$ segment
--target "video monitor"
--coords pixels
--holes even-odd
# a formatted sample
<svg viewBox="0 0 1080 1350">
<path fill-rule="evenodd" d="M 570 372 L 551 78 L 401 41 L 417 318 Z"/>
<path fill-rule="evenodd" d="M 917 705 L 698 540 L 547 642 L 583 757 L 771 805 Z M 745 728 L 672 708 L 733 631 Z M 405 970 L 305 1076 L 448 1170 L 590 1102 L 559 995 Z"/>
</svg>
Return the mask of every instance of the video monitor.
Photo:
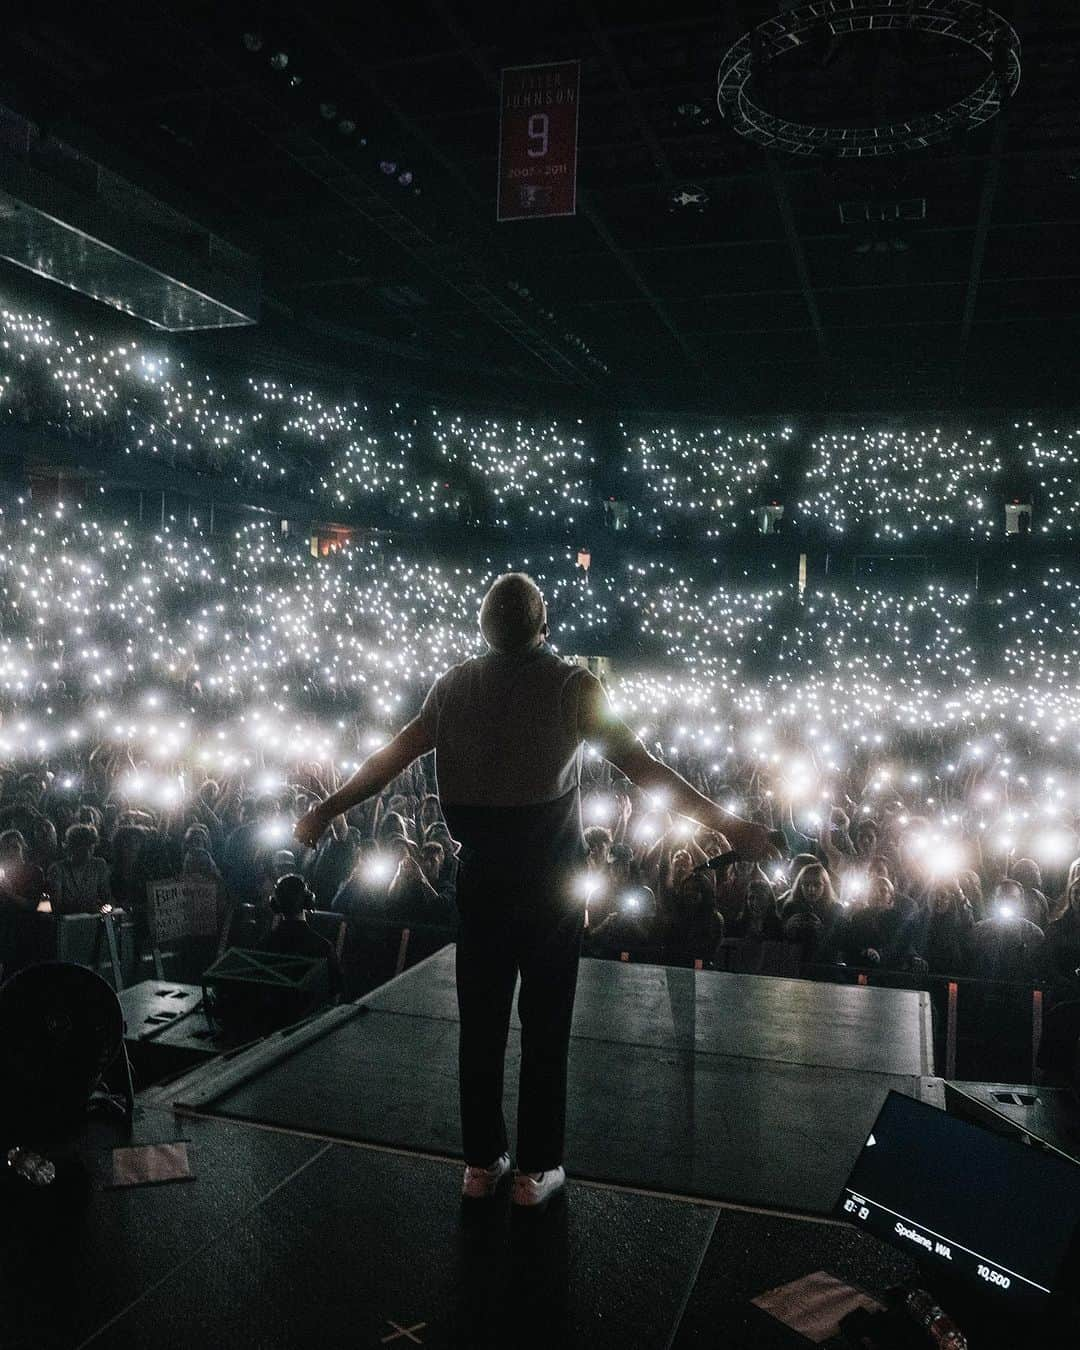
<svg viewBox="0 0 1080 1350">
<path fill-rule="evenodd" d="M 891 1091 L 856 1161 L 836 1206 L 839 1216 L 915 1258 L 922 1265 L 971 1283 L 1008 1302 L 1046 1300 L 1050 1294 L 1064 1293 L 1074 1267 L 1080 1222 L 1080 1166 L 1064 1157 L 1016 1142 L 899 1093 Z"/>
</svg>

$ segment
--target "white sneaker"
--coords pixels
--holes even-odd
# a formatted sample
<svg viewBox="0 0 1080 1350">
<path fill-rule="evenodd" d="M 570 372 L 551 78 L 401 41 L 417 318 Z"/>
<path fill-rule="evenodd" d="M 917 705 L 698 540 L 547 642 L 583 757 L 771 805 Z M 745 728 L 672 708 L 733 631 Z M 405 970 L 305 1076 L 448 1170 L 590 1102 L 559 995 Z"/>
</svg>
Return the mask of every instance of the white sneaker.
<svg viewBox="0 0 1080 1350">
<path fill-rule="evenodd" d="M 492 1166 L 486 1168 L 477 1166 L 466 1166 L 462 1188 L 462 1196 L 469 1199 L 488 1199 L 494 1194 L 499 1184 L 510 1170 L 510 1154 L 506 1152 L 500 1156 Z"/>
<path fill-rule="evenodd" d="M 515 1171 L 512 1195 L 512 1201 L 514 1205 L 542 1212 L 554 1196 L 565 1188 L 566 1176 L 563 1166 L 554 1169 L 538 1173 L 526 1173 Z"/>
</svg>

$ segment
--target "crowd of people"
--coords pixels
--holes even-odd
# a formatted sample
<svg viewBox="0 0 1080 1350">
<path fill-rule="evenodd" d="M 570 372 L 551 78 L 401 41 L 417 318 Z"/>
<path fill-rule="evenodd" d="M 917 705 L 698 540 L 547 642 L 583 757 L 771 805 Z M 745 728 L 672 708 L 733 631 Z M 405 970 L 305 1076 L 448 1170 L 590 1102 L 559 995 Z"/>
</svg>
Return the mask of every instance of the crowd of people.
<svg viewBox="0 0 1080 1350">
<path fill-rule="evenodd" d="M 918 977 L 959 976 L 1022 984 L 1045 982 L 1065 995 L 1076 990 L 1080 956 L 1080 859 L 1053 871 L 1047 883 L 1035 859 L 967 853 L 936 839 L 928 818 L 913 824 L 900 798 L 878 802 L 870 813 L 850 799 L 830 810 L 816 831 L 807 833 L 794 824 L 790 811 L 776 813 L 775 822 L 785 835 L 791 856 L 766 864 L 746 862 L 731 854 L 724 838 L 647 810 L 628 833 L 625 822 L 636 819 L 624 788 L 615 787 L 616 825 L 588 827 L 589 865 L 581 887 L 590 904 L 587 950 L 597 955 L 658 951 L 667 965 L 699 961 L 706 967 L 786 971 L 843 967 L 858 971 L 889 971 Z"/>
<path fill-rule="evenodd" d="M 622 424 L 624 473 L 638 477 L 643 488 L 637 517 L 648 535 L 659 539 L 683 532 L 691 524 L 705 540 L 722 540 L 746 525 L 753 508 L 766 496 L 777 491 L 783 454 L 792 442 L 793 428 L 786 426 L 769 431 L 716 428 L 681 434 L 674 429 L 637 430 Z"/>
<path fill-rule="evenodd" d="M 0 420 L 91 450 L 167 464 L 249 492 L 268 493 L 325 513 L 363 510 L 411 526 L 458 523 L 563 534 L 603 519 L 602 499 L 621 503 L 620 522 L 643 540 L 721 541 L 760 528 L 759 511 L 770 502 L 783 504 L 782 527 L 891 542 L 1002 538 L 1006 527 L 1002 505 L 1019 491 L 1038 508 L 1034 532 L 1049 538 L 1068 538 L 1080 516 L 1080 450 L 1075 429 L 1018 421 L 1009 426 L 803 429 L 775 419 L 707 427 L 661 427 L 649 418 L 625 419 L 611 435 L 571 415 L 558 422 L 464 413 L 339 390 L 319 391 L 271 378 L 214 369 L 114 326 L 99 334 L 56 316 L 0 305 Z"/>
<path fill-rule="evenodd" d="M 1078 433 L 1018 422 L 1008 431 L 872 430 L 815 433 L 800 460 L 793 426 L 666 430 L 621 422 L 613 453 L 643 548 L 622 547 L 601 561 L 563 545 L 508 546 L 499 557 L 424 545 L 426 522 L 472 520 L 537 537 L 588 520 L 597 459 L 581 421 L 532 423 L 327 396 L 269 379 L 210 373 L 168 351 L 7 308 L 0 310 L 0 420 L 173 466 L 344 511 L 364 502 L 387 510 L 406 533 L 363 532 L 314 557 L 308 534 L 252 523 L 218 536 L 192 523 L 145 529 L 111 503 L 35 502 L 14 487 L 0 510 L 0 896 L 4 914 L 123 911 L 143 954 L 150 940 L 147 882 L 188 875 L 214 884 L 222 926 L 240 905 L 253 906 L 263 940 L 315 907 L 345 916 L 353 933 L 369 922 L 453 929 L 456 856 L 427 762 L 334 825 L 315 851 L 294 842 L 291 825 L 411 715 L 436 674 L 481 648 L 474 615 L 494 575 L 522 568 L 542 585 L 561 654 L 609 657 L 611 702 L 651 749 L 711 797 L 786 834 L 786 855 L 759 867 L 724 858 L 726 840 L 694 828 L 619 778 L 586 746 L 584 769 L 589 861 L 579 881 L 593 956 L 649 955 L 667 962 L 893 969 L 916 980 L 950 972 L 1013 980 L 1070 980 L 1076 968 L 1080 807 L 1075 670 L 1080 641 L 1080 575 L 1064 560 L 1031 561 L 974 591 L 939 583 L 734 582 L 704 554 L 688 562 L 663 547 L 690 529 L 719 549 L 786 480 L 796 522 L 898 542 L 920 536 L 990 538 L 1001 531 L 992 502 L 1007 470 L 1024 469 L 1046 508 L 1041 532 L 1068 534 L 1080 507 Z"/>
<path fill-rule="evenodd" d="M 1055 427 L 1043 428 L 1029 421 L 1014 424 L 1020 452 L 1026 456 L 1024 467 L 1036 484 L 1043 518 L 1038 528 L 1041 534 L 1054 537 L 1068 537 L 1080 524 L 1080 495 L 1074 485 L 1075 469 L 1080 438 L 1080 429 Z"/>
<path fill-rule="evenodd" d="M 870 528 L 874 539 L 899 542 L 936 535 L 961 535 L 987 539 L 1004 532 L 995 510 L 993 485 L 1005 467 L 994 437 L 967 430 L 954 435 L 935 428 L 931 430 L 829 433 L 813 438 L 803 495 L 796 508 L 798 515 L 820 520 L 837 535 L 857 527 Z"/>
<path fill-rule="evenodd" d="M 587 914 L 586 953 L 728 969 L 732 967 L 780 971 L 832 966 L 905 972 L 913 976 L 968 975 L 1003 981 L 1074 984 L 1080 960 L 1080 815 L 1068 804 L 1037 834 L 1047 865 L 982 832 L 977 804 L 990 796 L 1011 800 L 992 744 L 964 767 L 966 793 L 942 802 L 943 812 L 932 817 L 911 774 L 895 780 L 884 768 L 842 774 L 838 800 L 814 815 L 794 807 L 813 766 L 790 764 L 775 776 L 749 757 L 728 758 L 720 784 L 696 757 L 672 750 L 671 758 L 691 781 L 783 833 L 788 847 L 771 862 L 749 863 L 732 854 L 724 837 L 670 814 L 656 797 L 640 792 L 596 758 L 586 760 L 583 811 L 588 858 L 575 884 Z M 130 747 L 98 742 L 55 756 L 30 756 L 0 767 L 0 908 L 8 915 L 41 911 L 62 915 L 121 911 L 132 920 L 138 951 L 149 953 L 147 883 L 181 877 L 211 882 L 217 891 L 219 927 L 241 905 L 252 906 L 261 942 L 272 934 L 272 900 L 285 877 L 300 875 L 311 892 L 311 907 L 343 915 L 355 935 L 366 924 L 454 928 L 457 849 L 440 810 L 429 756 L 380 796 L 338 818 L 315 849 L 305 849 L 292 836 L 292 823 L 340 784 L 335 764 L 300 761 L 283 774 L 247 769 L 214 776 L 194 762 L 168 804 L 150 804 L 132 785 L 132 772 L 150 770 L 132 757 Z M 1009 819 L 1031 818 L 1022 786 Z"/>
<path fill-rule="evenodd" d="M 765 865 L 702 866 L 728 852 L 724 838 L 698 830 L 622 780 L 587 746 L 583 771 L 589 861 L 580 879 L 589 953 L 721 966 L 737 961 L 900 970 L 915 978 L 958 972 L 1003 980 L 1070 979 L 1080 963 L 1078 696 L 1068 679 L 1076 653 L 1076 587 L 1058 564 L 983 601 L 933 585 L 909 595 L 874 589 L 730 588 L 687 576 L 670 563 L 640 560 L 606 576 L 575 567 L 572 554 L 453 563 L 399 555 L 370 540 L 315 559 L 305 543 L 255 525 L 222 539 L 136 529 L 76 505 L 35 510 L 27 503 L 0 514 L 0 893 L 8 914 L 48 907 L 57 914 L 118 909 L 131 916 L 142 951 L 148 942 L 146 882 L 188 875 L 214 883 L 222 925 L 238 904 L 254 906 L 269 936 L 272 894 L 285 875 L 302 876 L 318 909 L 343 914 L 354 934 L 367 922 L 453 929 L 456 846 L 441 815 L 430 759 L 334 825 L 315 851 L 295 844 L 291 825 L 413 714 L 435 675 L 481 646 L 474 615 L 491 576 L 515 564 L 530 568 L 548 597 L 555 646 L 565 654 L 612 654 L 611 701 L 655 753 L 716 801 L 785 833 L 786 854 Z"/>
<path fill-rule="evenodd" d="M 11 423 L 116 454 L 147 458 L 246 489 L 281 495 L 326 511 L 374 505 L 393 519 L 423 523 L 465 520 L 500 526 L 553 520 L 568 525 L 586 504 L 591 456 L 580 435 L 557 425 L 446 414 L 435 408 L 406 408 L 394 400 L 374 405 L 352 397 L 335 397 L 271 379 L 209 371 L 143 339 L 103 336 L 36 314 L 0 307 L 0 413 Z"/>
</svg>

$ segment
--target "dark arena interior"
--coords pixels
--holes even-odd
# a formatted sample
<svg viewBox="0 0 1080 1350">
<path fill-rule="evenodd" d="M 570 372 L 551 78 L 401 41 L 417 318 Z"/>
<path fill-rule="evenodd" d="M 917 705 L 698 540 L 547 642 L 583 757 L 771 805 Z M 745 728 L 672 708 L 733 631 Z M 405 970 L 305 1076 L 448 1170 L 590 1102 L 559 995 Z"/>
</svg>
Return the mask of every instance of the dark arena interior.
<svg viewBox="0 0 1080 1350">
<path fill-rule="evenodd" d="M 393 5 L 166 0 L 53 7 L 11 0 L 0 62 L 0 1350 L 281 1350 L 773 1347 L 986 1350 L 1077 1344 L 1080 1313 L 1080 333 L 1080 11 L 1063 0 L 738 0 L 734 4 L 403 0 Z"/>
</svg>

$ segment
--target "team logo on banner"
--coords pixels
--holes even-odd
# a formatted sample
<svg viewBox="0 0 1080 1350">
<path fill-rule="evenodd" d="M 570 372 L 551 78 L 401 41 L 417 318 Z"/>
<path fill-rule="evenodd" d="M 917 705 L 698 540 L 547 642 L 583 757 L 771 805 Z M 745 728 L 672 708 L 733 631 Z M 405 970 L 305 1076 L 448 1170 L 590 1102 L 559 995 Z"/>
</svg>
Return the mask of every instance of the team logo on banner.
<svg viewBox="0 0 1080 1350">
<path fill-rule="evenodd" d="M 576 171 L 580 65 L 579 61 L 503 69 L 501 88 L 498 203 L 498 221 L 574 215 L 576 204 Z"/>
</svg>

